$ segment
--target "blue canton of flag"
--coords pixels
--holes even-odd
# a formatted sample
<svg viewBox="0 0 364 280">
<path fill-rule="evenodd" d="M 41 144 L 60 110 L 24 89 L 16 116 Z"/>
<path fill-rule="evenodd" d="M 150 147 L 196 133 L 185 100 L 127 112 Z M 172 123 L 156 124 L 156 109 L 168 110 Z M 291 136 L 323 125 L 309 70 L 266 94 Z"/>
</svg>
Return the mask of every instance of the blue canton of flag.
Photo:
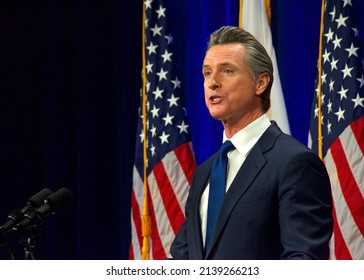
<svg viewBox="0 0 364 280">
<path fill-rule="evenodd" d="M 151 221 L 151 232 L 147 239 L 149 255 L 151 259 L 164 259 L 168 256 L 171 243 L 180 226 L 185 219 L 184 209 L 193 172 L 196 165 L 191 147 L 191 136 L 182 97 L 182 83 L 176 71 L 173 48 L 173 38 L 167 27 L 167 10 L 162 0 L 145 0 L 146 19 L 145 24 L 145 49 L 146 57 L 144 73 L 146 77 L 146 131 L 142 130 L 145 117 L 141 108 L 138 126 L 138 132 L 133 180 L 132 203 L 132 241 L 130 251 L 130 258 L 139 260 L 142 256 L 143 236 L 142 214 L 143 210 L 143 197 L 148 196 L 148 211 Z M 146 194 L 143 187 L 144 169 L 146 164 L 148 189 Z M 144 141 L 146 141 L 146 155 L 147 161 L 144 157 Z"/>
<path fill-rule="evenodd" d="M 353 5 L 351 0 L 326 0 L 325 5 L 322 44 L 322 49 L 321 82 L 321 95 L 317 94 L 312 108 L 310 132 L 313 150 L 318 151 L 318 138 L 322 136 L 322 155 L 330 177 L 334 204 L 333 214 L 335 220 L 333 237 L 331 241 L 331 259 L 364 259 L 364 161 L 363 157 L 364 147 L 364 90 L 363 59 L 359 44 L 359 33 L 357 29 L 353 12 Z M 321 102 L 321 115 L 320 124 L 322 128 L 322 135 L 318 135 L 319 111 L 318 98 Z"/>
<path fill-rule="evenodd" d="M 151 172 L 155 164 L 161 160 L 165 155 L 176 147 L 183 143 L 191 141 L 191 137 L 181 92 L 181 82 L 175 70 L 175 65 L 173 59 L 173 38 L 166 28 L 166 8 L 162 5 L 162 1 L 156 1 L 146 0 L 146 7 L 147 18 L 146 27 L 146 51 L 147 63 L 146 67 L 147 77 L 147 125 L 148 129 L 147 133 L 148 153 L 148 173 Z M 142 150 L 143 134 L 142 122 L 140 121 L 138 127 L 140 135 L 138 148 Z M 138 158 L 136 164 L 138 168 L 143 167 L 142 158 Z M 137 151 L 137 155 L 142 155 L 142 152 Z M 141 168 L 138 172 L 142 173 Z M 142 113 L 140 117 L 143 118 Z"/>
</svg>

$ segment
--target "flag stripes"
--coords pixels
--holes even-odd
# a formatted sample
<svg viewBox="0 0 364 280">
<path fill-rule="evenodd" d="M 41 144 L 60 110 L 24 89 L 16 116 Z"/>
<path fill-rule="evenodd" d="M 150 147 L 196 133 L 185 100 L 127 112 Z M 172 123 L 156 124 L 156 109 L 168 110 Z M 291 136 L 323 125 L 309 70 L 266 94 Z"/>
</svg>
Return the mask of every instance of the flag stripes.
<svg viewBox="0 0 364 280">
<path fill-rule="evenodd" d="M 359 41 L 359 33 L 356 23 L 356 19 L 354 11 L 354 2 L 337 0 L 323 0 L 320 48 L 322 48 L 319 59 L 316 95 L 312 107 L 310 132 L 312 141 L 312 147 L 319 155 L 322 150 L 322 156 L 328 171 L 331 183 L 334 207 L 333 211 L 334 223 L 334 233 L 331 240 L 330 257 L 334 259 L 364 259 L 364 159 L 363 155 L 364 147 L 364 78 L 363 59 Z"/>
<path fill-rule="evenodd" d="M 197 165 L 192 161 L 190 144 L 186 143 L 166 155 L 162 161 L 156 164 L 152 172 L 148 177 L 148 187 L 150 195 L 149 205 L 150 204 L 152 227 L 155 229 L 152 234 L 152 240 L 154 240 L 153 248 L 153 259 L 165 259 L 168 253 L 162 248 L 169 248 L 173 239 L 179 228 L 185 219 L 184 209 L 193 172 L 190 171 Z M 141 238 L 141 216 L 143 197 L 143 192 L 141 192 L 143 182 L 136 169 L 134 169 L 134 185 L 132 193 L 133 217 L 132 230 L 138 238 L 133 240 L 132 247 L 136 247 L 138 251 L 141 250 L 142 239 Z M 130 256 L 137 258 L 140 256 L 132 249 Z M 161 221 L 159 224 L 155 221 Z"/>
<path fill-rule="evenodd" d="M 344 130 L 340 137 L 335 140 L 331 146 L 324 159 L 330 178 L 335 208 L 333 213 L 335 221 L 333 244 L 336 254 L 335 258 L 340 259 L 364 259 L 364 251 L 361 249 L 364 248 L 364 199 L 362 187 L 364 169 L 363 160 L 363 154 L 358 144 L 357 139 L 362 140 L 363 135 L 363 130 L 360 131 L 363 125 L 364 117 L 354 122 Z"/>
</svg>

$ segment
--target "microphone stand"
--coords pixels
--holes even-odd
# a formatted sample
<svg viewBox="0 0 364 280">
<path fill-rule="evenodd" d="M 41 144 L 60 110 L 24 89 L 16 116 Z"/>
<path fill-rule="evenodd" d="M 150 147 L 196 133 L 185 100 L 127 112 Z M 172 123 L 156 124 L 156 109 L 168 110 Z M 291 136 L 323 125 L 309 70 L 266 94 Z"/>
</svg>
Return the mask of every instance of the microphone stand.
<svg viewBox="0 0 364 280">
<path fill-rule="evenodd" d="M 12 260 L 15 260 L 15 258 L 12 250 L 8 243 L 1 234 L 0 236 L 0 247 L 4 248 L 4 249 L 10 256 Z"/>
<path fill-rule="evenodd" d="M 35 260 L 34 253 L 36 248 L 37 240 L 39 240 L 43 235 L 43 229 L 42 224 L 37 224 L 29 228 L 29 232 L 26 236 L 24 233 L 20 232 L 18 233 L 19 241 L 20 245 L 22 245 L 24 253 L 24 260 Z"/>
<path fill-rule="evenodd" d="M 44 220 L 38 215 L 37 215 L 36 211 L 30 211 L 26 214 L 32 219 L 36 219 L 37 222 L 27 227 L 16 229 L 15 229 L 18 234 L 19 242 L 23 247 L 24 255 L 24 260 L 35 260 L 34 254 L 36 246 L 36 242 L 43 236 L 43 225 Z"/>
</svg>

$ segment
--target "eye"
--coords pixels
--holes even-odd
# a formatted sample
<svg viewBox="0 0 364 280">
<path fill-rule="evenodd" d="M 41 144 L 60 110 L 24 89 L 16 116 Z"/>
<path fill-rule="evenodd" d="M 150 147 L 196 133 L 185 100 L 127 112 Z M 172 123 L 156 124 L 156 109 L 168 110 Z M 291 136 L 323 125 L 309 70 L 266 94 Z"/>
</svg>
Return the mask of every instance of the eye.
<svg viewBox="0 0 364 280">
<path fill-rule="evenodd" d="M 233 73 L 233 70 L 229 68 L 225 68 L 223 72 L 227 74 L 229 74 Z"/>
<path fill-rule="evenodd" d="M 209 70 L 205 70 L 204 72 L 203 70 L 203 75 L 205 78 L 211 75 L 211 71 Z"/>
</svg>

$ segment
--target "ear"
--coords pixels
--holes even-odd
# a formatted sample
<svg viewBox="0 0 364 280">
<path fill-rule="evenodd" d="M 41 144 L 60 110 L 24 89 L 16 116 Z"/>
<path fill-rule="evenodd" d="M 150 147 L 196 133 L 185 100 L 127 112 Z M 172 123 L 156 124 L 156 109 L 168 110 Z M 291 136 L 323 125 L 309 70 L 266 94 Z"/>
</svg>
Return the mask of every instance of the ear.
<svg viewBox="0 0 364 280">
<path fill-rule="evenodd" d="M 265 72 L 265 73 L 260 74 L 259 78 L 257 79 L 256 86 L 256 93 L 257 95 L 261 95 L 264 92 L 270 81 L 270 77 L 268 73 Z"/>
</svg>

